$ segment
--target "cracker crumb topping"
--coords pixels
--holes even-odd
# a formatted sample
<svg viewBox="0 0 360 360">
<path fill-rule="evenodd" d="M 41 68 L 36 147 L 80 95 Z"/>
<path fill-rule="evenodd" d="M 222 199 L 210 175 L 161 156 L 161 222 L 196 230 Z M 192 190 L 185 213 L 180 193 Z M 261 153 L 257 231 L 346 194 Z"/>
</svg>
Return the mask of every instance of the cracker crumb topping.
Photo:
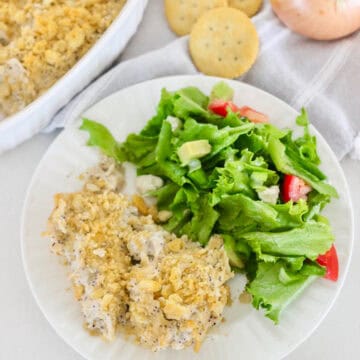
<svg viewBox="0 0 360 360">
<path fill-rule="evenodd" d="M 222 313 L 229 297 L 229 290 L 225 282 L 233 276 L 221 237 L 214 235 L 205 248 L 185 236 L 179 237 L 166 231 L 156 224 L 150 215 L 142 215 L 129 199 L 119 192 L 119 186 L 123 181 L 122 172 L 111 163 L 103 163 L 86 174 L 84 188 L 78 192 L 66 194 L 56 194 L 55 199 L 55 207 L 50 217 L 47 235 L 52 239 L 54 251 L 65 258 L 71 269 L 71 278 L 75 297 L 80 303 L 85 323 L 85 328 L 109 340 L 114 338 L 118 329 L 132 335 L 136 342 L 155 351 L 166 348 L 181 349 L 191 345 L 198 351 L 209 329 L 220 322 L 223 318 Z M 106 181 L 106 177 L 115 177 L 117 181 Z"/>
<path fill-rule="evenodd" d="M 126 0 L 14 0 L 0 2 L 0 113 L 7 116 L 19 111 L 34 100 L 57 81 L 61 77 L 80 59 L 99 38 L 109 26 L 125 4 Z"/>
</svg>

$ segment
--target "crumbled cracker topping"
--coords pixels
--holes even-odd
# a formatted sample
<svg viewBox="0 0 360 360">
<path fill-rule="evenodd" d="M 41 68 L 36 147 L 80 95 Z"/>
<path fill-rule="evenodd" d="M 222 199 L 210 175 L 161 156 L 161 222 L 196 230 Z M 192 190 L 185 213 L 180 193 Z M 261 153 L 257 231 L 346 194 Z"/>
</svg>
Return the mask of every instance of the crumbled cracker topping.
<svg viewBox="0 0 360 360">
<path fill-rule="evenodd" d="M 13 0 L 9 1 L 0 1 L 0 113 L 10 115 L 20 110 L 34 100 L 57 81 L 62 76 L 83 56 L 109 26 L 122 8 L 126 0 Z"/>
<path fill-rule="evenodd" d="M 213 236 L 205 248 L 184 236 L 180 238 L 166 231 L 156 224 L 150 215 L 141 215 L 136 207 L 122 194 L 118 190 L 118 186 L 108 186 L 114 182 L 104 182 L 102 169 L 97 172 L 93 170 L 86 176 L 87 180 L 82 191 L 68 194 L 56 194 L 55 199 L 55 207 L 49 219 L 48 235 L 52 238 L 54 251 L 65 258 L 71 269 L 71 278 L 75 297 L 80 303 L 86 328 L 110 340 L 114 338 L 118 329 L 133 336 L 136 342 L 155 351 L 166 348 L 181 349 L 190 345 L 198 350 L 209 329 L 222 320 L 222 313 L 229 297 L 229 290 L 225 282 L 233 276 L 220 236 Z M 117 170 L 114 168 L 108 175 L 112 177 Z"/>
</svg>

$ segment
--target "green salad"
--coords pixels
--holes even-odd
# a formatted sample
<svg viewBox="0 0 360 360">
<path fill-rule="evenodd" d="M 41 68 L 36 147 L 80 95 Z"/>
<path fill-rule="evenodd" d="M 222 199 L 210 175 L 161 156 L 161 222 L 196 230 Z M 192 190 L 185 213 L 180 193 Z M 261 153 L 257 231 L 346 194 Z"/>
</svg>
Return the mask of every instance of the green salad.
<svg viewBox="0 0 360 360">
<path fill-rule="evenodd" d="M 310 134 L 308 117 L 304 109 L 296 120 L 297 125 L 304 128 L 303 136 L 294 139 L 291 130 L 278 128 L 269 122 L 267 116 L 247 106 L 239 107 L 232 102 L 233 90 L 223 81 L 214 86 L 209 97 L 195 87 L 187 87 L 171 93 L 163 89 L 156 113 L 138 134 L 129 134 L 125 142 L 118 142 L 104 126 L 92 120 L 84 119 L 81 128 L 90 134 L 88 145 L 95 146 L 120 163 L 129 162 L 136 166 L 138 175 L 150 174 L 163 178 L 164 186 L 147 194 L 157 198 L 157 209 L 171 211 L 171 217 L 162 225 L 165 229 L 178 235 L 186 235 L 193 240 L 205 245 L 213 234 L 221 234 L 233 271 L 245 273 L 248 279 L 246 290 L 252 295 L 252 305 L 258 309 L 263 308 L 267 316 L 277 324 L 282 310 L 315 278 L 324 276 L 335 281 L 338 275 L 338 264 L 332 231 L 327 219 L 320 213 L 332 197 L 338 197 L 336 189 L 326 182 L 326 176 L 319 168 L 320 160 L 317 152 L 316 138 Z"/>
</svg>

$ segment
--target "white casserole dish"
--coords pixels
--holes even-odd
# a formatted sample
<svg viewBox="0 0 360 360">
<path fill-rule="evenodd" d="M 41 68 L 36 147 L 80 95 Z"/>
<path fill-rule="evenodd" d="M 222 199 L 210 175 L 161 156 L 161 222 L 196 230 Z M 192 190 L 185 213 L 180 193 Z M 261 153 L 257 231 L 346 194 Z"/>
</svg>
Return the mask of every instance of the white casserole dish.
<svg viewBox="0 0 360 360">
<path fill-rule="evenodd" d="M 123 50 L 130 39 L 136 31 L 141 20 L 148 0 L 127 0 L 127 1 L 118 16 L 107 30 L 82 59 L 81 59 L 61 78 L 48 90 L 42 95 L 22 110 L 4 120 L 0 120 L 0 153 L 10 149 L 33 136 L 46 126 L 51 120 L 58 110 L 62 108 L 72 97 L 80 91 L 109 66 Z"/>
</svg>

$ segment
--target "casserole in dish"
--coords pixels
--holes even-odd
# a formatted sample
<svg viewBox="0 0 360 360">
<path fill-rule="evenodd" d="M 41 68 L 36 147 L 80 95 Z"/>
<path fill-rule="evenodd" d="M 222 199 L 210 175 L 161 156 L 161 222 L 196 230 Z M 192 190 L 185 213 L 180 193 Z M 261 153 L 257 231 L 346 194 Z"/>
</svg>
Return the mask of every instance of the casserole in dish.
<svg viewBox="0 0 360 360">
<path fill-rule="evenodd" d="M 27 139 L 45 127 L 51 120 L 55 113 L 67 103 L 74 95 L 80 91 L 110 65 L 124 48 L 131 37 L 135 32 L 144 12 L 148 0 L 127 0 L 118 15 L 109 27 L 99 39 L 82 58 L 81 48 L 79 54 L 80 60 L 76 62 L 74 66 L 61 77 L 61 71 L 59 74 L 59 78 L 49 89 L 44 92 L 40 91 L 40 96 L 30 95 L 30 99 L 35 98 L 31 103 L 19 111 L 8 117 L 0 121 L 0 153 L 15 146 Z M 15 59 L 11 59 L 10 70 L 14 71 L 21 70 L 21 63 Z M 118 11 L 124 1 L 119 1 L 117 5 Z M 13 109 L 9 108 L 9 113 L 13 113 L 17 106 L 16 104 Z M 21 101 L 26 105 L 26 99 Z M 3 99 L 1 105 L 5 106 Z M 6 80 L 3 75 L 2 81 Z M 87 50 L 85 46 L 83 53 Z M 66 41 L 68 46 L 71 43 Z M 21 104 L 17 107 L 22 108 Z"/>
</svg>

